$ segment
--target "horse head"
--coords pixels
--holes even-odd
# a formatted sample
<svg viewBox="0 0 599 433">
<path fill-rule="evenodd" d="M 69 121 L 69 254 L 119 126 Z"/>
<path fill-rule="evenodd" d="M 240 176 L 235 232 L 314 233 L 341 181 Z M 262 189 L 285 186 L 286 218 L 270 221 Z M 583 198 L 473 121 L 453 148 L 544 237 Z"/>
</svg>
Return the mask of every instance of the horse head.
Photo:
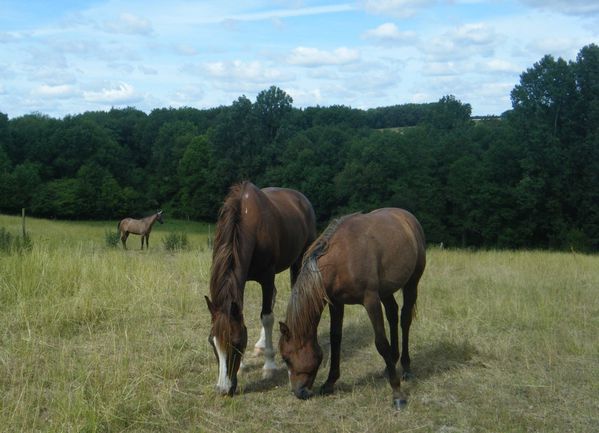
<svg viewBox="0 0 599 433">
<path fill-rule="evenodd" d="M 163 224 L 163 219 L 162 214 L 163 216 L 163 212 L 162 210 L 158 210 L 157 215 L 156 213 L 157 217 L 156 220 L 161 224 Z"/>
<path fill-rule="evenodd" d="M 283 322 L 279 322 L 280 326 L 281 336 L 279 343 L 279 349 L 282 357 L 288 369 L 289 377 L 292 389 L 296 397 L 303 400 L 310 398 L 313 394 L 311 389 L 323 357 L 322 351 L 317 341 L 316 334 L 313 338 L 305 339 L 294 338 L 288 326 Z"/>
<path fill-rule="evenodd" d="M 211 328 L 209 336 L 209 341 L 213 348 L 219 367 L 219 372 L 218 381 L 216 387 L 219 392 L 231 396 L 235 393 L 237 385 L 237 373 L 239 369 L 243 354 L 247 345 L 247 329 L 244 323 L 243 316 L 240 306 L 234 301 L 230 302 L 225 308 L 221 309 L 217 308 L 206 295 L 205 297 L 211 316 Z"/>
</svg>

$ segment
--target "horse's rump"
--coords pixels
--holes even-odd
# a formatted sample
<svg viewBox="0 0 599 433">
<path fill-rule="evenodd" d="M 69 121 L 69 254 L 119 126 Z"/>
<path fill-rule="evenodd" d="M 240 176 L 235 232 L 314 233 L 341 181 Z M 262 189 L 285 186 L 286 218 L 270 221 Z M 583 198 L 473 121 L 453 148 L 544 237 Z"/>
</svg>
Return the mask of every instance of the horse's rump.
<svg viewBox="0 0 599 433">
<path fill-rule="evenodd" d="M 341 296 L 349 303 L 361 303 L 364 290 L 378 290 L 381 297 L 387 296 L 401 288 L 412 278 L 419 278 L 425 267 L 425 240 L 421 226 L 413 215 L 405 210 L 393 208 L 384 208 L 365 214 L 353 214 L 342 220 L 326 240 L 326 249 L 319 255 L 318 266 L 323 274 L 323 278 L 330 291 L 329 297 Z"/>
</svg>

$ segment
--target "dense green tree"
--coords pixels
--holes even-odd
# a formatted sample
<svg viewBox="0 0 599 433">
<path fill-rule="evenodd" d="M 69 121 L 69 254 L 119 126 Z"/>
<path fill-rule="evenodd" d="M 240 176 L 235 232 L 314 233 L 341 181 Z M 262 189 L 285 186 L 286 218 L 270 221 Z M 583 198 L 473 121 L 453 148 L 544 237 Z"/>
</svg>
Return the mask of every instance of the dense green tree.
<svg viewBox="0 0 599 433">
<path fill-rule="evenodd" d="M 186 149 L 179 162 L 178 171 L 181 187 L 179 194 L 182 205 L 181 211 L 184 216 L 204 220 L 212 220 L 217 213 L 222 199 L 220 192 L 226 185 L 218 175 L 211 148 L 211 146 L 206 135 L 195 137 Z"/>
<path fill-rule="evenodd" d="M 385 206 L 404 207 L 420 219 L 430 243 L 479 247 L 570 248 L 599 251 L 599 47 L 593 44 L 582 48 L 574 62 L 546 56 L 524 72 L 511 94 L 513 108 L 500 117 L 471 119 L 471 106 L 450 95 L 430 104 L 407 104 L 363 110 L 344 106 L 293 108 L 291 97 L 275 85 L 259 93 L 254 102 L 243 95 L 229 105 L 206 110 L 185 107 L 154 110 L 148 115 L 132 107 L 53 119 L 37 113 L 12 119 L 0 113 L 0 211 L 17 213 L 23 205 L 34 215 L 59 218 L 119 218 L 127 215 L 139 216 L 161 205 L 170 215 L 213 221 L 230 185 L 246 178 L 261 186 L 277 185 L 297 188 L 312 201 L 320 224 L 324 225 L 333 216 Z"/>
</svg>

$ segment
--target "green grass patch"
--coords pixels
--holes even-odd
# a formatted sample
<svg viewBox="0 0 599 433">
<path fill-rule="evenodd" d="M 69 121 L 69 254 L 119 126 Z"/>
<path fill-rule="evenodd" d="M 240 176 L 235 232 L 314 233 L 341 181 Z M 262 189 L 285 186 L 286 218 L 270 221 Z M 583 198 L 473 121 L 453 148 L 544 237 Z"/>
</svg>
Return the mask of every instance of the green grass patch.
<svg viewBox="0 0 599 433">
<path fill-rule="evenodd" d="M 106 248 L 104 230 L 116 231 L 116 222 L 76 223 L 31 219 L 26 220 L 34 244 L 29 252 L 0 256 L 0 431 L 265 432 L 329 432 L 334 431 L 405 432 L 588 432 L 599 426 L 599 295 L 599 256 L 531 251 L 470 251 L 430 249 L 418 299 L 418 313 L 411 332 L 412 367 L 417 379 L 403 384 L 410 399 L 407 411 L 396 414 L 392 408 L 390 388 L 382 373 L 384 363 L 374 348 L 371 325 L 362 306 L 346 307 L 340 378 L 334 395 L 301 402 L 291 394 L 284 365 L 271 381 L 261 380 L 262 359 L 247 355 L 247 369 L 239 378 L 240 393 L 233 398 L 219 397 L 213 389 L 219 371 L 207 338 L 211 320 L 202 296 L 207 295 L 211 256 L 208 225 L 184 221 L 168 222 L 154 228 L 150 250 L 134 249 L 129 237 L 130 249 Z M 260 286 L 250 281 L 247 285 L 244 306 L 250 349 L 259 336 Z M 325 358 L 315 384 L 322 384 L 328 372 L 328 315 L 325 311 L 318 331 Z M 288 272 L 277 275 L 278 296 L 275 311 L 278 320 L 283 317 L 290 291 Z M 190 246 L 171 255 L 160 243 L 170 233 L 186 233 Z M 0 216 L 0 226 L 18 233 L 20 218 Z"/>
</svg>

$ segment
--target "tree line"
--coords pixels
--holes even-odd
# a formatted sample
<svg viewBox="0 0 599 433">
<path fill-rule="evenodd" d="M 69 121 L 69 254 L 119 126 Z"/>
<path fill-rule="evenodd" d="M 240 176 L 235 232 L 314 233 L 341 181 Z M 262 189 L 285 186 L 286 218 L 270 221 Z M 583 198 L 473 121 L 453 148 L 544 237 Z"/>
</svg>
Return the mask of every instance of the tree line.
<svg viewBox="0 0 599 433">
<path fill-rule="evenodd" d="M 277 185 L 299 189 L 312 201 L 321 225 L 336 215 L 388 206 L 407 208 L 421 220 L 429 242 L 455 246 L 511 248 L 572 248 L 591 251 L 599 250 L 599 46 L 592 44 L 582 48 L 574 62 L 547 55 L 524 72 L 511 93 L 512 109 L 496 117 L 472 119 L 470 106 L 449 95 L 435 103 L 398 105 L 364 110 L 343 106 L 295 108 L 291 97 L 275 86 L 260 92 L 254 102 L 243 95 L 229 105 L 208 109 L 160 108 L 148 114 L 133 108 L 78 114 L 58 119 L 35 113 L 11 119 L 0 112 L 0 213 L 18 213 L 24 206 L 32 216 L 69 219 L 116 219 L 162 208 L 168 216 L 213 222 L 230 185 L 247 178 L 259 186 Z"/>
</svg>

